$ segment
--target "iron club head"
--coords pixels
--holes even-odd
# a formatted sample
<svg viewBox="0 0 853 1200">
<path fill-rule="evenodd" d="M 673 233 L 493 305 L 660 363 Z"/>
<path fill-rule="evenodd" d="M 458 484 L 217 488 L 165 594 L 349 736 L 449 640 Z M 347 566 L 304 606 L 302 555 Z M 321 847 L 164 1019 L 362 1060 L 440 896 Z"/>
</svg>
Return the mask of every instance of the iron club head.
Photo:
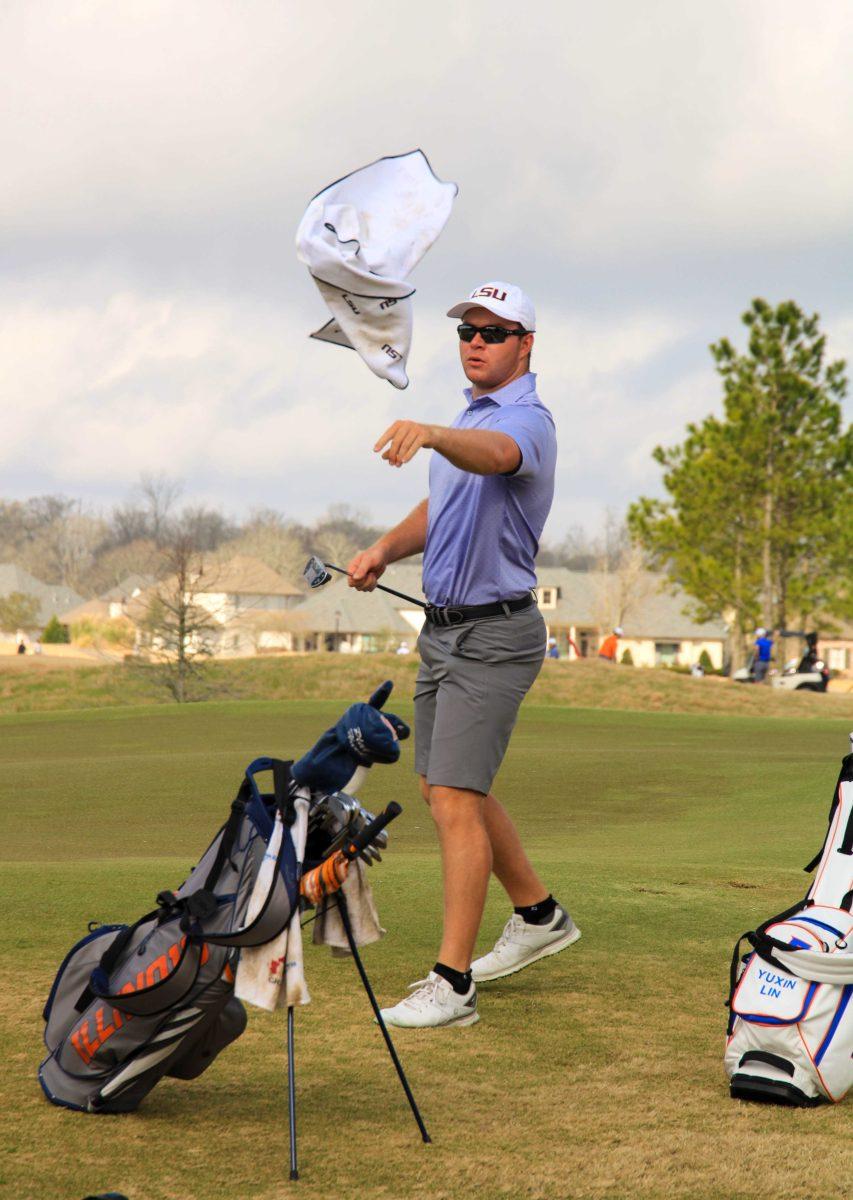
<svg viewBox="0 0 853 1200">
<path fill-rule="evenodd" d="M 331 580 L 331 574 L 327 571 L 324 563 L 317 556 L 312 556 L 308 561 L 303 571 L 303 576 L 311 588 L 317 588 L 323 586 Z"/>
</svg>

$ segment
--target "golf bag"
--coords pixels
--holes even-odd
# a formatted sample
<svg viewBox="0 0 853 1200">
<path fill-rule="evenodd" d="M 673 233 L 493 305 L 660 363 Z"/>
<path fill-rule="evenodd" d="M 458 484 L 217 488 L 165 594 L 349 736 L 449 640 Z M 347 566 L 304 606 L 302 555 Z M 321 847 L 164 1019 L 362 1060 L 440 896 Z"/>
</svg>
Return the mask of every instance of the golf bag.
<svg viewBox="0 0 853 1200">
<path fill-rule="evenodd" d="M 175 892 L 161 891 L 155 908 L 131 925 L 96 926 L 72 948 L 59 969 L 45 1007 L 45 1041 L 50 1054 L 40 1066 L 39 1079 L 48 1100 L 61 1106 L 98 1113 L 131 1112 L 164 1075 L 190 1080 L 201 1074 L 220 1051 L 244 1031 L 246 1012 L 233 993 L 239 947 L 260 945 L 279 935 L 288 923 L 297 900 L 297 866 L 291 837 L 284 835 L 268 893 L 256 917 L 246 925 L 246 911 L 278 810 L 287 829 L 294 819 L 289 763 L 263 757 L 249 765 L 227 820 L 184 883 Z M 261 795 L 254 776 L 267 769 L 273 772 L 274 794 Z"/>
<path fill-rule="evenodd" d="M 740 938 L 733 953 L 729 1001 L 730 1013 L 725 1063 L 733 1097 L 800 1107 L 842 1100 L 853 1083 L 853 811 L 853 751 L 844 758 L 829 815 L 829 826 L 822 850 L 805 870 L 818 869 L 807 897 Z M 741 958 L 740 949 L 744 937 L 753 949 Z"/>
<path fill-rule="evenodd" d="M 246 1028 L 246 1012 L 233 992 L 240 949 L 270 943 L 285 930 L 298 903 L 299 869 L 290 829 L 294 822 L 297 787 L 310 797 L 305 867 L 316 865 L 347 842 L 356 842 L 364 862 L 376 861 L 388 840 L 385 832 L 367 833 L 376 823 L 372 815 L 339 788 L 375 762 L 394 763 L 400 755 L 399 741 L 409 736 L 408 725 L 393 714 L 379 712 L 393 689 L 389 680 L 365 703 L 353 704 L 296 764 L 262 756 L 247 767 L 229 816 L 185 882 L 175 891 L 160 891 L 154 908 L 132 925 L 91 925 L 88 934 L 70 950 L 58 971 L 43 1012 L 48 1055 L 39 1068 L 39 1080 L 46 1096 L 53 1104 L 94 1113 L 132 1112 L 163 1076 L 194 1079 Z M 284 828 L 267 892 L 260 898 L 252 894 L 279 814 Z M 261 793 L 255 776 L 272 773 L 273 792 Z M 254 916 L 247 920 L 251 898 Z"/>
</svg>

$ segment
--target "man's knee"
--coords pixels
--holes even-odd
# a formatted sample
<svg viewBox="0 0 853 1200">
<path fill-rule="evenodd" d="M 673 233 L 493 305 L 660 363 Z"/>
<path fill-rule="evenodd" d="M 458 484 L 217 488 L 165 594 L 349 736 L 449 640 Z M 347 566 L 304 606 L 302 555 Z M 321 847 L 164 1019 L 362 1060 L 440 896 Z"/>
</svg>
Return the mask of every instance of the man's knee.
<svg viewBox="0 0 853 1200">
<path fill-rule="evenodd" d="M 458 789 L 440 785 L 429 787 L 429 806 L 435 823 L 443 828 L 484 822 L 484 811 L 485 797 L 480 793 L 464 789 Z"/>
<path fill-rule="evenodd" d="M 420 775 L 419 777 L 420 789 L 422 798 L 429 806 L 430 802 L 430 789 L 425 775 Z"/>
</svg>

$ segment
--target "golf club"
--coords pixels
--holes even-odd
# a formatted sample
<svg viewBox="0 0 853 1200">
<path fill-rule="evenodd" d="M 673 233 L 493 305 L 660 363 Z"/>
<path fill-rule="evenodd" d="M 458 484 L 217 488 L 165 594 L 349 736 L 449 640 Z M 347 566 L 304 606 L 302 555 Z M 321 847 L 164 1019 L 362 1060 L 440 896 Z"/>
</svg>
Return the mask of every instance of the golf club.
<svg viewBox="0 0 853 1200">
<path fill-rule="evenodd" d="M 331 581 L 330 569 L 348 577 L 349 572 L 331 563 L 325 563 L 316 556 L 312 556 L 308 561 L 303 571 L 303 576 L 311 588 L 318 588 Z M 426 602 L 377 583 L 375 588 L 426 609 L 428 606 Z"/>
</svg>

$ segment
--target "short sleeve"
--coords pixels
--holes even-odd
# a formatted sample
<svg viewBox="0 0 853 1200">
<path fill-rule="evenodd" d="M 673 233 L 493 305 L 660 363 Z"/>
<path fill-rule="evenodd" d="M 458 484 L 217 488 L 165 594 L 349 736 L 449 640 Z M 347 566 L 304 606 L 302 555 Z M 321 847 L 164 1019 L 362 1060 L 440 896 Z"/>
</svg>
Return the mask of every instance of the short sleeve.
<svg viewBox="0 0 853 1200">
<path fill-rule="evenodd" d="M 551 456 L 550 452 L 555 442 L 555 433 L 552 419 L 544 409 L 528 405 L 507 405 L 498 411 L 492 421 L 492 428 L 513 438 L 520 450 L 522 459 L 518 469 L 510 474 L 510 478 L 534 478 Z"/>
</svg>

